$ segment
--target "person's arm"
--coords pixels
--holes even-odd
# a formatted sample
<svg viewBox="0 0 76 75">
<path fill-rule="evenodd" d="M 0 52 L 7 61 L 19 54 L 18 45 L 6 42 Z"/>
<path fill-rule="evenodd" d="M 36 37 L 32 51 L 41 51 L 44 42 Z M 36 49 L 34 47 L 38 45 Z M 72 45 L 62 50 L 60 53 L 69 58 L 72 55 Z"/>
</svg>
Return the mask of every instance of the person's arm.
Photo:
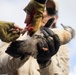
<svg viewBox="0 0 76 75">
<path fill-rule="evenodd" d="M 33 35 L 41 26 L 43 15 L 45 4 L 46 0 L 31 0 L 28 5 L 24 8 L 24 10 L 27 14 L 25 22 L 27 24 L 25 28 L 25 31 L 26 29 L 29 33 L 29 35 Z M 32 30 L 30 29 L 32 25 L 33 29 Z M 28 28 L 28 29 L 27 30 L 27 28 Z"/>
<path fill-rule="evenodd" d="M 18 38 L 20 34 L 19 31 L 23 29 L 17 26 L 16 25 L 15 23 L 11 22 L 0 21 L 0 39 L 4 42 L 10 42 L 14 41 Z"/>
<path fill-rule="evenodd" d="M 68 64 L 69 60 L 69 55 L 68 57 L 69 53 L 68 51 L 69 51 L 67 47 L 68 46 L 63 45 L 61 46 L 60 47 L 57 54 L 52 57 L 51 62 L 47 67 L 40 69 L 40 73 L 43 74 L 49 74 L 47 75 L 53 74 L 51 75 L 55 74 L 59 74 L 60 75 L 61 74 L 62 75 L 66 74 L 64 75 L 69 74 L 69 62 Z M 52 29 L 57 35 L 58 33 L 58 35 L 60 39 L 61 44 L 63 44 L 67 43 L 75 36 L 75 32 L 71 27 L 67 26 L 63 28 L 65 28 L 65 30 L 63 30 L 58 28 L 56 29 Z M 44 65 L 40 65 L 40 67 L 44 66 L 43 67 L 46 65 L 42 66 Z M 44 59 L 45 59 L 45 58 L 44 57 Z"/>
<path fill-rule="evenodd" d="M 64 27 L 65 28 L 65 30 L 62 29 L 56 28 L 55 29 L 52 29 L 52 31 L 51 31 L 51 29 L 50 29 L 43 27 L 43 31 L 45 31 L 45 33 L 44 34 L 46 34 L 46 36 L 43 35 L 46 38 L 48 39 L 47 42 L 44 41 L 44 42 L 40 42 L 40 43 L 38 43 L 38 51 L 39 51 L 39 55 L 38 58 L 41 58 L 39 59 L 39 64 L 41 65 L 42 64 L 44 68 L 46 65 L 49 59 L 50 60 L 53 55 L 55 55 L 58 51 L 60 45 L 62 45 L 67 43 L 70 42 L 71 39 L 75 36 L 75 32 L 74 29 L 72 29 L 71 27 L 67 26 Z M 51 36 L 53 38 L 53 43 L 48 36 Z M 44 51 L 43 47 L 45 47 L 48 50 Z M 59 42 L 60 42 L 60 45 L 59 45 Z M 45 60 L 46 62 L 44 63 Z M 50 50 L 50 52 L 48 52 Z M 46 60 L 48 58 L 48 60 Z M 47 46 L 48 43 L 48 46 Z M 38 33 L 36 35 L 38 34 Z M 58 38 L 59 37 L 59 39 Z M 59 39 L 61 39 L 59 40 Z M 52 52 L 50 53 L 50 52 Z M 40 54 L 40 53 L 42 53 Z M 53 31 L 53 32 L 52 32 Z M 41 32 L 40 32 L 41 33 Z M 49 34 L 49 35 L 48 35 Z"/>
<path fill-rule="evenodd" d="M 29 39 L 27 41 L 23 43 L 23 42 L 21 42 L 21 45 L 19 44 L 19 46 L 22 46 L 18 48 L 18 43 L 15 42 L 16 43 L 16 46 L 15 47 L 13 46 L 13 49 L 11 50 L 12 46 L 10 47 L 10 50 L 12 52 L 12 50 L 16 52 L 18 56 L 20 54 L 21 55 L 22 54 L 23 55 L 23 54 L 26 54 L 23 60 L 20 59 L 20 58 L 16 58 L 16 59 L 15 58 L 10 58 L 7 60 L 7 62 L 5 62 L 5 64 L 2 64 L 2 66 L 0 67 L 0 73 L 7 73 L 8 71 L 12 71 L 12 70 L 14 71 L 16 70 L 20 67 L 26 62 L 26 55 L 28 56 L 30 56 L 29 54 L 27 55 L 28 52 L 30 53 L 31 51 L 32 53 L 37 55 L 36 53 L 37 52 L 37 47 L 36 47 L 37 45 L 36 45 L 39 42 L 38 39 L 35 38 L 36 37 L 36 35 L 35 36 L 31 37 L 31 39 Z M 60 42 L 63 42 L 61 44 L 64 44 L 64 42 L 68 43 L 68 41 L 70 41 L 74 37 L 72 36 L 71 32 L 69 32 L 65 30 L 61 30 L 63 33 L 57 34 L 57 35 L 62 35 L 62 38 L 66 38 L 66 40 L 63 41 L 61 41 L 61 37 L 59 37 L 60 38 Z M 47 51 L 47 53 L 43 53 L 44 54 L 43 57 L 40 58 L 43 58 L 42 60 L 44 61 L 44 60 L 46 60 L 48 56 L 48 61 L 50 60 L 51 56 L 50 53 Z M 53 55 L 57 53 L 57 49 L 54 49 L 55 52 L 51 54 Z M 48 41 L 49 44 L 51 43 L 48 40 L 50 40 L 50 38 L 47 40 L 47 37 L 46 40 Z M 40 35 L 40 33 L 37 32 L 37 33 L 35 34 Z M 45 65 L 42 64 L 42 66 L 46 66 L 46 63 L 44 62 L 45 63 Z M 64 36 L 63 33 L 65 33 L 67 36 Z M 56 29 L 55 30 L 53 30 L 55 34 L 57 31 L 55 32 Z M 71 38 L 69 38 L 69 40 L 68 39 L 67 37 L 71 37 Z M 53 50 L 49 49 L 50 52 Z M 5 57 L 3 59 L 4 59 L 4 61 L 6 60 Z M 54 36 L 55 41 L 57 41 Z M 45 44 L 48 45 L 48 44 L 44 43 L 44 45 L 45 45 Z M 47 57 L 45 56 L 45 54 L 47 55 Z M 56 46 L 57 46 L 56 44 L 55 47 L 57 48 Z M 32 56 L 35 56 L 35 55 L 32 55 Z M 43 40 L 41 42 L 45 40 Z M 45 48 L 46 46 L 44 46 Z M 39 38 L 42 39 L 42 38 Z M 11 54 L 8 54 L 11 55 Z M 48 37 L 50 37 L 48 36 Z M 59 45 L 58 46 L 59 47 Z M 52 47 L 54 47 L 52 46 Z M 33 51 L 35 51 L 33 52 Z M 25 53 L 25 52 L 27 52 Z M 34 52 L 36 52 L 34 53 Z M 22 53 L 24 53 L 22 54 Z M 40 64 L 41 62 L 39 64 Z M 47 32 L 47 31 L 46 31 Z M 73 32 L 73 31 L 72 31 Z M 59 32 L 58 32 L 59 33 Z M 68 33 L 67 32 L 68 32 Z M 49 33 L 50 34 L 50 33 Z M 52 40 L 51 40 L 52 41 Z M 52 42 L 53 43 L 53 42 Z M 15 44 L 14 44 L 15 45 Z M 48 48 L 48 47 L 47 47 Z M 13 53 L 12 53 L 13 54 Z M 16 55 L 16 54 L 15 54 Z M 48 54 L 48 55 L 47 54 Z M 1 58 L 1 57 L 0 57 Z M 1 60 L 2 60 L 2 59 Z M 47 62 L 47 61 L 46 62 Z M 49 66 L 49 65 L 48 66 Z"/>
</svg>

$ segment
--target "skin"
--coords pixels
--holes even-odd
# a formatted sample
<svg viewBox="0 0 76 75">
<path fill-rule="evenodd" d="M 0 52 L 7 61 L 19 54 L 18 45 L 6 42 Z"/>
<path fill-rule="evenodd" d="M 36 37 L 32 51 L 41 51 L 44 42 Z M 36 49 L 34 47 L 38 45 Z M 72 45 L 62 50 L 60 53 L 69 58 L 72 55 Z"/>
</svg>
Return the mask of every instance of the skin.
<svg viewBox="0 0 76 75">
<path fill-rule="evenodd" d="M 44 26 L 47 22 L 49 19 L 54 18 L 55 19 L 51 26 L 52 29 L 53 24 L 57 22 L 58 18 L 58 16 L 54 15 L 49 15 L 46 10 L 45 10 L 43 14 L 42 26 Z"/>
<path fill-rule="evenodd" d="M 18 26 L 19 25 L 14 24 L 14 27 L 20 30 L 22 30 L 24 29 Z"/>
<path fill-rule="evenodd" d="M 58 16 L 54 15 L 49 15 L 46 10 L 45 10 L 43 14 L 42 26 L 44 26 L 47 22 L 49 19 L 54 18 L 55 19 L 51 26 L 52 29 L 52 25 L 57 22 Z M 26 19 L 25 17 L 24 23 L 28 23 L 30 19 L 30 15 L 27 14 Z"/>
<path fill-rule="evenodd" d="M 12 28 L 8 31 L 12 31 L 13 33 L 17 33 L 22 31 L 24 29 L 22 28 L 16 24 L 14 24 L 13 28 Z"/>
</svg>

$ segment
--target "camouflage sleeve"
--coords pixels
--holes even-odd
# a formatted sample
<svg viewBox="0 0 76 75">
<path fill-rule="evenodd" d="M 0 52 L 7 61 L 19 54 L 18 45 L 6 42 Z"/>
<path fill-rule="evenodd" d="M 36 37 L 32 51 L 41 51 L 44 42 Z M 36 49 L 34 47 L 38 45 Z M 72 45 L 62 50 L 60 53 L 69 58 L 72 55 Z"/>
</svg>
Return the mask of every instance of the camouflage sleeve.
<svg viewBox="0 0 76 75">
<path fill-rule="evenodd" d="M 33 0 L 31 0 L 28 5 L 24 8 L 24 11 L 28 14 L 32 14 L 30 13 L 35 12 L 32 19 L 30 24 L 33 26 L 33 32 L 37 31 L 40 27 L 42 22 L 43 13 L 45 5 Z"/>
<path fill-rule="evenodd" d="M 12 22 L 0 21 L 0 26 L 1 26 L 5 27 L 6 24 L 8 28 L 9 26 L 12 27 L 14 26 L 14 22 Z"/>
<path fill-rule="evenodd" d="M 0 21 L 0 39 L 4 42 L 10 42 L 16 40 L 19 36 L 19 34 L 14 34 L 16 33 L 9 32 L 10 29 L 14 27 L 14 23 L 12 22 L 8 22 Z"/>
<path fill-rule="evenodd" d="M 31 12 L 35 10 L 40 9 L 40 11 L 43 11 L 44 6 L 45 5 L 41 3 L 36 0 L 31 0 L 28 5 L 24 8 L 24 10 L 27 14 L 31 14 Z M 41 10 L 41 8 L 42 8 L 42 9 Z"/>
</svg>

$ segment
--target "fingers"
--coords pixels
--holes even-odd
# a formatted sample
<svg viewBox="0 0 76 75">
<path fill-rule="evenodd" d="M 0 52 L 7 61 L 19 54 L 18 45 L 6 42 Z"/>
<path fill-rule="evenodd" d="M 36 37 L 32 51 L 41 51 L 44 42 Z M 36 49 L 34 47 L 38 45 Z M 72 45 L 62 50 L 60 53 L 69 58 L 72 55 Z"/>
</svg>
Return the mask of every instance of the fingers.
<svg viewBox="0 0 76 75">
<path fill-rule="evenodd" d="M 54 43 L 51 38 L 50 38 L 48 33 L 44 30 L 42 30 L 42 34 L 43 33 L 47 43 L 45 44 L 49 46 L 47 47 L 48 49 L 51 53 L 50 55 L 52 55 L 50 56 L 54 55 L 55 51 Z M 50 34 L 52 35 L 51 32 Z"/>
<path fill-rule="evenodd" d="M 48 52 L 48 46 L 47 43 L 38 42 L 37 45 L 38 52 L 37 59 L 41 60 L 40 59 L 44 60 L 41 58 L 44 58 L 45 57 L 47 52 Z M 47 50 L 43 50 L 45 47 Z"/>
<path fill-rule="evenodd" d="M 19 25 L 14 24 L 14 27 L 13 27 L 8 31 L 14 34 L 20 33 L 20 32 L 24 29 L 18 26 Z"/>
<path fill-rule="evenodd" d="M 20 34 L 14 34 L 10 33 L 12 34 L 8 35 L 9 38 L 8 39 L 9 42 L 14 41 L 18 38 L 19 38 Z"/>
<path fill-rule="evenodd" d="M 42 42 L 38 42 L 37 45 L 37 47 L 38 51 L 42 52 L 43 51 L 47 51 L 48 50 L 48 46 L 46 41 L 44 39 Z"/>
<path fill-rule="evenodd" d="M 43 33 L 45 38 L 48 38 L 49 36 L 47 32 L 42 28 L 41 29 L 42 34 Z"/>
<path fill-rule="evenodd" d="M 57 53 L 58 50 L 60 46 L 60 40 L 58 36 L 51 30 L 45 27 L 44 26 L 42 30 L 41 30 L 44 35 L 44 36 L 46 40 L 50 51 L 52 56 Z M 53 40 L 50 38 L 51 36 L 53 39 Z"/>
<path fill-rule="evenodd" d="M 45 31 L 46 30 L 48 29 L 43 30 L 45 29 L 43 29 L 41 30 L 44 35 L 45 38 L 48 46 L 50 51 L 51 49 L 53 54 L 55 50 L 54 48 L 54 44 L 52 40 L 51 39 L 50 37 L 49 39 L 49 35 L 50 33 L 52 35 L 49 31 L 49 34 Z"/>
<path fill-rule="evenodd" d="M 55 53 L 57 53 L 60 46 L 60 40 L 58 36 L 58 35 L 55 34 L 53 37 L 55 49 Z"/>
<path fill-rule="evenodd" d="M 49 49 L 47 42 L 43 39 L 42 42 L 38 42 L 37 45 L 38 53 L 37 58 L 37 62 L 40 64 L 46 64 L 47 62 L 51 57 Z"/>
<path fill-rule="evenodd" d="M 43 28 L 49 35 L 50 36 L 52 37 L 54 34 L 54 33 L 51 29 L 44 27 Z"/>
<path fill-rule="evenodd" d="M 19 25 L 14 24 L 14 28 L 21 30 L 22 30 L 24 29 L 18 26 Z"/>
<path fill-rule="evenodd" d="M 41 51 L 43 46 L 43 45 L 40 41 L 39 43 L 38 41 L 37 46 L 38 51 Z"/>
<path fill-rule="evenodd" d="M 54 21 L 55 18 L 50 18 L 52 19 L 49 19 L 47 23 L 46 23 L 44 27 L 50 27 Z"/>
<path fill-rule="evenodd" d="M 50 51 L 51 50 L 51 55 L 54 55 L 52 53 L 55 53 L 54 43 L 51 39 L 50 37 L 49 39 L 49 34 L 44 30 L 42 30 L 42 34 L 43 32 L 45 39 L 46 37 L 46 41 L 47 43 L 45 44 L 49 46 L 47 47 Z M 45 48 L 45 50 L 46 50 L 46 49 Z"/>
<path fill-rule="evenodd" d="M 39 64 L 46 64 L 51 58 L 51 57 L 57 53 L 60 46 L 60 43 L 59 38 L 56 34 L 55 35 L 53 31 L 47 28 L 43 27 L 42 29 L 41 27 L 41 32 L 43 33 L 44 37 L 42 40 L 42 42 L 40 42 L 37 44 L 38 48 L 37 46 L 38 50 L 37 60 Z M 51 38 L 52 36 L 53 40 Z"/>
<path fill-rule="evenodd" d="M 23 30 L 19 32 L 23 35 L 24 35 L 26 31 L 26 29 L 23 29 Z"/>
<path fill-rule="evenodd" d="M 51 56 L 55 55 L 56 51 L 55 49 L 55 45 L 53 41 L 52 42 L 51 38 L 46 38 L 49 49 L 50 53 Z"/>
<path fill-rule="evenodd" d="M 20 31 L 21 30 L 12 28 L 8 31 L 14 34 L 20 33 Z"/>
</svg>

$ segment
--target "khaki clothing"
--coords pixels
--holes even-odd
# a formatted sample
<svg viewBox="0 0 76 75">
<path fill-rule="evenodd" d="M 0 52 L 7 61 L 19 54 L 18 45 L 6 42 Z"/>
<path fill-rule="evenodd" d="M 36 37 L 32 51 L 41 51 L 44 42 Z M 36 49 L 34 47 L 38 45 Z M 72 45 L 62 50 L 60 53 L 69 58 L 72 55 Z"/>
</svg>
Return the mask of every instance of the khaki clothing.
<svg viewBox="0 0 76 75">
<path fill-rule="evenodd" d="M 57 54 L 53 56 L 51 60 L 52 60 L 51 64 L 47 67 L 43 69 L 39 72 L 41 72 L 41 75 L 69 75 L 69 54 L 68 56 L 69 52 L 69 49 L 67 45 L 62 45 L 59 50 Z M 64 55 L 63 56 L 63 54 L 64 54 Z"/>
<path fill-rule="evenodd" d="M 31 56 L 27 62 L 26 61 L 25 59 L 21 61 L 20 58 L 15 59 L 5 53 L 5 51 L 7 47 L 9 44 L 7 43 L 2 43 L 4 44 L 0 46 L 0 75 L 4 74 L 13 75 L 40 75 L 39 71 L 36 69 L 39 69 L 38 63 L 37 63 L 36 59 L 35 59 L 32 57 Z"/>
<path fill-rule="evenodd" d="M 56 75 L 54 74 L 61 75 L 68 75 L 69 71 L 68 73 L 69 69 L 69 63 L 68 65 L 69 61 L 68 50 L 67 46 L 64 45 L 64 46 L 60 47 L 60 49 L 58 53 L 54 56 L 53 56 L 51 60 L 52 60 L 51 64 L 47 67 L 43 69 L 40 70 L 41 74 L 42 75 Z M 4 71 L 7 70 L 6 74 L 7 73 L 10 75 L 15 75 L 15 74 L 17 71 L 17 75 L 40 75 L 39 71 L 36 69 L 39 69 L 39 66 L 36 60 L 37 59 L 35 59 L 32 57 L 30 57 L 28 61 L 25 63 L 23 63 L 23 67 L 22 65 L 15 73 L 13 70 L 14 70 L 13 66 L 11 70 L 11 67 L 10 67 L 9 67 L 9 71 L 8 68 L 7 66 Z M 4 53 L 3 52 L 1 56 L 0 54 L 0 60 L 2 59 L 4 59 L 2 60 L 2 64 L 1 61 L 0 63 L 0 65 L 1 63 L 0 67 L 4 68 L 5 67 L 1 66 L 3 64 L 3 65 L 7 62 L 6 61 L 3 61 L 4 60 L 6 59 L 7 61 L 8 63 L 9 62 L 8 59 L 9 61 L 11 57 L 8 55 Z M 16 60 L 13 61 L 12 61 L 15 65 L 15 61 Z M 65 52 L 64 52 L 63 47 L 65 48 Z M 3 70 L 0 70 L 0 74 L 1 72 Z M 61 55 L 64 53 L 64 55 L 64 56 Z M 17 60 L 16 58 L 17 61 L 16 61 L 17 63 L 19 59 Z M 60 54 L 61 56 L 62 57 L 59 56 Z M 9 66 L 11 65 L 9 63 Z"/>
<path fill-rule="evenodd" d="M 0 47 L 0 74 L 4 74 L 5 73 L 11 75 L 68 75 L 68 66 L 69 68 L 68 63 L 69 58 L 68 53 L 68 49 L 65 49 L 68 47 L 65 47 L 65 48 L 63 51 L 60 47 L 61 51 L 60 49 L 59 51 L 56 55 L 51 58 L 52 61 L 50 65 L 47 67 L 43 69 L 39 70 L 39 66 L 36 60 L 36 59 L 31 56 L 27 62 L 26 62 L 25 58 L 22 62 L 19 58 L 15 59 L 6 54 L 5 51 L 8 45 L 7 43 L 4 43 L 4 47 L 3 45 L 1 46 Z M 57 34 L 57 31 L 58 31 L 59 38 L 60 36 L 60 34 L 62 35 L 61 36 L 63 35 L 63 31 L 66 32 L 64 34 L 68 35 L 66 37 L 65 35 L 65 40 L 63 39 L 64 37 L 61 38 L 60 41 L 61 39 L 61 44 L 67 43 L 70 39 L 71 41 L 71 34 L 69 32 L 65 31 L 66 30 L 61 30 L 61 33 L 60 32 L 59 34 L 59 29 L 54 31 L 53 29 L 54 32 L 56 31 Z M 21 37 L 20 39 L 25 39 Z M 68 37 L 70 38 L 67 38 Z"/>
</svg>

